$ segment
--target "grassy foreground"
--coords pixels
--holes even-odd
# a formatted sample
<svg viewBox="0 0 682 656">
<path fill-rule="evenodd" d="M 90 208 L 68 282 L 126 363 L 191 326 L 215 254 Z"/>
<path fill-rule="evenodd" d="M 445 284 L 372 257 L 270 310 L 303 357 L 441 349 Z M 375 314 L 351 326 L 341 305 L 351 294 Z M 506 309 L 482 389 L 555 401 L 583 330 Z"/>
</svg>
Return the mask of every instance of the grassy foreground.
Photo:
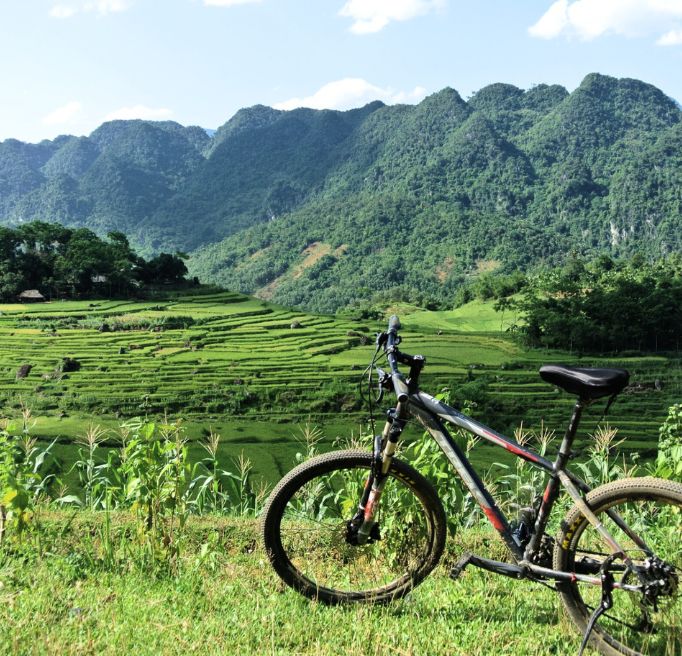
<svg viewBox="0 0 682 656">
<path fill-rule="evenodd" d="M 192 519 L 177 574 L 152 575 L 144 571 L 106 571 L 86 557 L 81 545 L 91 543 L 96 518 L 81 512 L 74 521 L 68 513 L 55 514 L 43 521 L 48 530 L 58 537 L 51 552 L 40 556 L 33 550 L 0 557 L 0 654 L 338 654 L 347 653 L 370 654 L 576 654 L 580 640 L 569 621 L 563 617 L 557 596 L 545 588 L 472 570 L 453 583 L 447 576 L 448 566 L 465 547 L 499 555 L 493 533 L 468 531 L 451 540 L 445 563 L 406 599 L 384 607 L 327 607 L 306 600 L 280 584 L 259 546 L 257 520 L 214 518 Z M 113 520 L 125 525 L 125 517 Z"/>
</svg>

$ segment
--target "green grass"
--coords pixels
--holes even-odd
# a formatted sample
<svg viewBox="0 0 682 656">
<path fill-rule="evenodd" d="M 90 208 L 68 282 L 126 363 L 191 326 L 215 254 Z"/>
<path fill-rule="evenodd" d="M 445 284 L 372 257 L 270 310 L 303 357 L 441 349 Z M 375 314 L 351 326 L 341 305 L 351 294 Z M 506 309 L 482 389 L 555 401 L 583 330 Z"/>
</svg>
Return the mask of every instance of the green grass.
<svg viewBox="0 0 682 656">
<path fill-rule="evenodd" d="M 447 560 L 429 579 L 404 600 L 385 606 L 328 607 L 305 600 L 279 582 L 260 548 L 255 521 L 212 518 L 192 520 L 179 574 L 155 576 L 140 571 L 110 572 L 88 562 L 86 557 L 93 523 L 87 514 L 71 523 L 47 556 L 25 551 L 23 556 L 0 555 L 0 653 L 7 654 L 271 654 L 514 654 L 575 654 L 581 639 L 559 610 L 559 598 L 547 589 L 473 570 L 454 583 L 447 578 L 448 565 L 463 548 L 485 548 L 492 534 L 467 532 L 451 544 Z M 67 514 L 49 517 L 53 532 L 69 523 Z M 202 545 L 211 543 L 211 558 L 203 561 L 197 557 Z"/>
<path fill-rule="evenodd" d="M 493 308 L 494 303 L 489 301 L 474 300 L 460 307 L 450 311 L 435 312 L 423 311 L 417 311 L 409 316 L 409 322 L 424 330 L 435 330 L 467 332 L 504 332 L 513 325 L 519 323 L 519 317 L 516 310 L 508 310 L 503 313 L 496 312 Z"/>
</svg>

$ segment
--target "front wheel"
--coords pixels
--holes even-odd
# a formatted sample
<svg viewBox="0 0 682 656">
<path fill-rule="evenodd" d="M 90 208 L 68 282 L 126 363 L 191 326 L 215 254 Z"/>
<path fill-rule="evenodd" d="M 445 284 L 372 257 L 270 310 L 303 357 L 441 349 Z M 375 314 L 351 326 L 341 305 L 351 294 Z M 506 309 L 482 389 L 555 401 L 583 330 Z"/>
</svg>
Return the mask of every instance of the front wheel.
<svg viewBox="0 0 682 656">
<path fill-rule="evenodd" d="M 621 560 L 616 560 L 610 568 L 616 581 L 632 585 L 650 584 L 648 597 L 639 592 L 613 591 L 613 607 L 599 619 L 592 634 L 591 645 L 602 653 L 611 656 L 626 654 L 632 656 L 643 654 L 682 655 L 682 484 L 653 478 L 631 478 L 603 485 L 587 495 L 586 501 L 592 510 L 633 561 L 637 572 L 628 571 Z M 599 577 L 601 565 L 609 554 L 604 541 L 578 508 L 574 507 L 563 522 L 554 553 L 554 569 Z M 584 633 L 590 617 L 601 601 L 601 587 L 576 582 L 558 584 L 566 609 L 580 631 Z M 625 530 L 617 518 L 622 519 L 629 528 Z"/>
<path fill-rule="evenodd" d="M 262 535 L 269 560 L 280 577 L 289 585 L 307 597 L 329 603 L 360 602 L 386 602 L 403 596 L 424 579 L 436 565 L 443 551 L 446 537 L 446 522 L 443 507 L 430 483 L 413 468 L 394 458 L 376 516 L 377 525 L 368 544 L 358 545 L 348 538 L 348 523 L 355 513 L 372 465 L 372 455 L 366 451 L 349 450 L 324 454 L 299 465 L 283 478 L 273 491 L 264 509 L 262 524 Z"/>
</svg>

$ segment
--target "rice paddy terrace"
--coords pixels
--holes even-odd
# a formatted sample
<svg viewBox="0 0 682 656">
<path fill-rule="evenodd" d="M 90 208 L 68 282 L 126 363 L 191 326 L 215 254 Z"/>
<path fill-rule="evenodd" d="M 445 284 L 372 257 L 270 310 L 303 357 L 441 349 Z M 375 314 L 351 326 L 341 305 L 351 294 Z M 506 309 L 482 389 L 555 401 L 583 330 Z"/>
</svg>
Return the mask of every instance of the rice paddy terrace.
<svg viewBox="0 0 682 656">
<path fill-rule="evenodd" d="M 222 434 L 224 455 L 235 456 L 243 451 L 254 463 L 256 472 L 272 481 L 291 467 L 295 453 L 301 448 L 295 438 L 308 418 L 322 429 L 325 444 L 361 433 L 366 415 L 358 399 L 357 382 L 371 355 L 374 333 L 381 325 L 306 314 L 233 293 L 214 291 L 147 301 L 58 302 L 30 305 L 0 305 L 0 400 L 3 417 L 17 418 L 23 405 L 30 407 L 37 422 L 31 432 L 43 439 L 60 439 L 60 454 L 67 462 L 76 454 L 72 444 L 93 422 L 111 430 L 130 417 L 143 416 L 182 419 L 189 438 L 196 441 L 213 429 Z M 655 447 L 657 429 L 671 404 L 682 399 L 682 361 L 660 356 L 589 360 L 563 353 L 523 350 L 499 330 L 505 326 L 487 304 L 474 303 L 452 312 L 427 312 L 398 307 L 403 316 L 405 351 L 427 356 L 423 387 L 435 393 L 445 386 L 455 389 L 465 385 L 484 398 L 485 422 L 509 432 L 522 421 L 526 427 L 538 427 L 541 421 L 563 430 L 573 400 L 539 379 L 537 368 L 544 362 L 622 366 L 630 369 L 633 384 L 610 411 L 610 424 L 617 426 L 629 449 L 648 450 Z M 583 434 L 592 431 L 603 410 L 602 404 L 588 413 Z M 482 446 L 480 458 L 494 461 L 499 453 Z"/>
</svg>

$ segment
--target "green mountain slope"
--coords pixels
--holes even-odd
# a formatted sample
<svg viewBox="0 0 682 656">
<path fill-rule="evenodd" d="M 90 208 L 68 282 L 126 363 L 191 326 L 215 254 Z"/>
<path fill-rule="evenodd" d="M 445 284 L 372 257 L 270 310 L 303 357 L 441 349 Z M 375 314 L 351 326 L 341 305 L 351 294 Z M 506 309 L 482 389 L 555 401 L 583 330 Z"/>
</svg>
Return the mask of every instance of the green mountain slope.
<svg viewBox="0 0 682 656">
<path fill-rule="evenodd" d="M 125 232 L 145 251 L 177 249 L 193 252 L 191 271 L 204 279 L 286 304 L 329 312 L 382 290 L 416 299 L 448 300 L 465 277 L 481 269 L 525 267 L 542 262 L 559 262 L 567 253 L 659 256 L 680 249 L 682 200 L 682 110 L 657 88 L 639 81 L 590 74 L 572 94 L 557 85 L 540 85 L 526 91 L 507 84 L 489 84 L 466 101 L 448 87 L 414 106 L 384 106 L 380 101 L 348 112 L 306 110 L 282 111 L 260 106 L 241 110 L 210 137 L 203 129 L 170 122 L 114 121 L 103 125 L 87 138 L 63 137 L 33 145 L 11 140 L 0 143 L 0 224 L 39 219 Z"/>
<path fill-rule="evenodd" d="M 153 249 L 170 243 L 188 250 L 217 240 L 254 224 L 270 220 L 296 209 L 321 189 L 329 173 L 353 153 L 344 145 L 359 123 L 379 105 L 373 104 L 361 109 L 342 112 L 301 109 L 288 112 L 282 112 L 259 106 L 240 112 L 216 133 L 207 158 L 186 182 L 184 187 L 141 224 L 139 232 Z"/>
<path fill-rule="evenodd" d="M 121 230 L 134 235 L 142 219 L 152 213 L 161 203 L 170 198 L 204 159 L 202 151 L 211 139 L 201 128 L 187 128 L 171 122 L 113 121 L 102 125 L 88 137 L 63 137 L 37 144 L 24 144 L 10 139 L 0 144 L 0 215 L 6 224 L 39 219 L 62 222 L 67 225 L 86 226 L 100 231 Z"/>
<path fill-rule="evenodd" d="M 358 156 L 345 165 L 304 207 L 200 250 L 193 259 L 193 270 L 204 278 L 284 303 L 330 311 L 382 289 L 421 298 L 447 299 L 465 276 L 484 266 L 523 267 L 542 261 L 554 262 L 572 250 L 588 255 L 606 251 L 616 255 L 638 252 L 654 257 L 680 248 L 681 186 L 680 111 L 676 104 L 652 85 L 591 74 L 572 95 L 560 87 L 541 86 L 525 92 L 509 85 L 490 85 L 464 103 L 455 92 L 446 89 L 413 108 L 381 108 L 363 123 L 356 139 Z"/>
</svg>

